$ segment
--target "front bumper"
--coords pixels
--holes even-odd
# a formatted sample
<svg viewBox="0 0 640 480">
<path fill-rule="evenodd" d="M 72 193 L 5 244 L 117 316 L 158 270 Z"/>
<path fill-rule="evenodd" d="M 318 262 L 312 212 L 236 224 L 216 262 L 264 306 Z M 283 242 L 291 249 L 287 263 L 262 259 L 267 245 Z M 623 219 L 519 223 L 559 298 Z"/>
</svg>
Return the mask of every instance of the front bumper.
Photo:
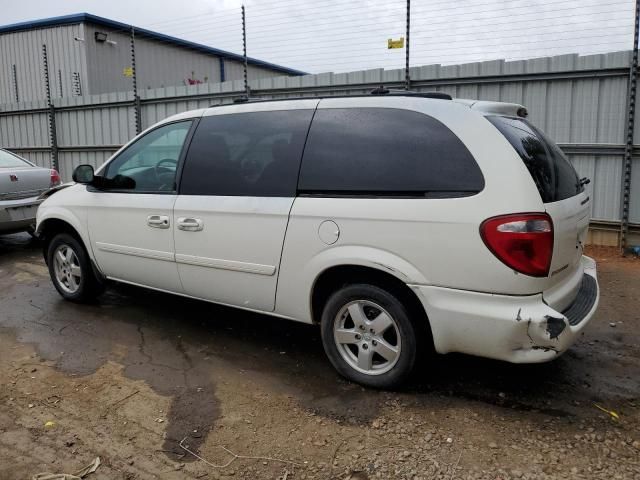
<svg viewBox="0 0 640 480">
<path fill-rule="evenodd" d="M 0 233 L 8 233 L 27 230 L 30 226 L 35 226 L 36 218 L 37 208 L 42 201 L 36 197 L 0 202 Z"/>
<path fill-rule="evenodd" d="M 573 302 L 562 312 L 558 312 L 545 303 L 542 294 L 527 296 L 496 295 L 437 287 L 416 285 L 412 287 L 422 302 L 429 318 L 436 351 L 440 353 L 458 352 L 518 363 L 536 363 L 552 360 L 569 348 L 594 315 L 600 300 L 595 261 L 584 255 L 581 260 L 584 275 L 581 286 Z"/>
</svg>

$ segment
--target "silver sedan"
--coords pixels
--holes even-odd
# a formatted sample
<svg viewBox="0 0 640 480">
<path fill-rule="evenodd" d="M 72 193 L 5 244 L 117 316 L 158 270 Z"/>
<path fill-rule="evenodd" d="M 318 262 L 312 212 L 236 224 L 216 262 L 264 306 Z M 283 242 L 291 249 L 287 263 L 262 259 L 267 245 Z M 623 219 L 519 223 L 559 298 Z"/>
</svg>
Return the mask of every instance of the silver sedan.
<svg viewBox="0 0 640 480">
<path fill-rule="evenodd" d="M 37 198 L 43 193 L 61 183 L 60 176 L 56 170 L 48 168 L 41 168 L 27 160 L 8 151 L 0 149 L 0 234 L 24 231 L 33 232 L 37 208 L 42 199 Z"/>
</svg>

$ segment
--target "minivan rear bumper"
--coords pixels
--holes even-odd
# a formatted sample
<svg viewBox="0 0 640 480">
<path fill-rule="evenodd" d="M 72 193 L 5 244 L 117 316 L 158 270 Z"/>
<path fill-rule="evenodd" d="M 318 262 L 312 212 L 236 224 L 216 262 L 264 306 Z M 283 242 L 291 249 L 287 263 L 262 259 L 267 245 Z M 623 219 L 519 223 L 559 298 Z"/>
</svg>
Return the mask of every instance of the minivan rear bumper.
<svg viewBox="0 0 640 480">
<path fill-rule="evenodd" d="M 583 276 L 581 285 L 573 302 L 562 312 L 558 312 L 545 303 L 542 294 L 527 296 L 498 295 L 430 286 L 415 285 L 411 286 L 422 302 L 429 318 L 436 351 L 440 353 L 458 352 L 518 363 L 537 363 L 552 360 L 566 351 L 589 322 L 598 306 L 599 294 L 595 261 L 583 255 L 581 262 Z"/>
</svg>

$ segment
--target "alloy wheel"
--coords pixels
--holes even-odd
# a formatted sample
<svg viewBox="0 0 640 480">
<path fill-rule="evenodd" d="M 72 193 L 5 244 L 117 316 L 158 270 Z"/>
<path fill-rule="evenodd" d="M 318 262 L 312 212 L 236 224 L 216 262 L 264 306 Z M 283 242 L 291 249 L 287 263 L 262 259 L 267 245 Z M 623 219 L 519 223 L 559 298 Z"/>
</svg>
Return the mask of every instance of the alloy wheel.
<svg viewBox="0 0 640 480">
<path fill-rule="evenodd" d="M 401 338 L 397 322 L 384 308 L 377 304 L 368 300 L 356 300 L 345 305 L 337 314 L 334 321 L 334 339 L 339 352 L 344 361 L 352 368 L 357 371 L 368 375 L 381 375 L 392 369 L 400 357 L 401 351 Z"/>
<path fill-rule="evenodd" d="M 66 293 L 73 294 L 77 292 L 80 287 L 82 277 L 82 273 L 78 258 L 74 250 L 68 244 L 61 244 L 56 249 L 53 255 L 54 270 L 57 283 Z"/>
</svg>

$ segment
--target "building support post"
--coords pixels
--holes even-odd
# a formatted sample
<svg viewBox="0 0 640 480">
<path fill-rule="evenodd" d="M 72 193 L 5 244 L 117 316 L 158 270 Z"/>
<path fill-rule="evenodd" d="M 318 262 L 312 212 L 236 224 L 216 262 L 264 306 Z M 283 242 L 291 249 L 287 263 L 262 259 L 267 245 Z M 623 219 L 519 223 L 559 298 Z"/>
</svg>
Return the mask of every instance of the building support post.
<svg viewBox="0 0 640 480">
<path fill-rule="evenodd" d="M 219 57 L 220 75 L 220 83 L 225 82 L 225 66 L 224 59 L 223 57 Z"/>
<path fill-rule="evenodd" d="M 629 218 L 630 202 L 631 176 L 633 160 L 634 130 L 634 126 L 636 103 L 637 78 L 640 17 L 640 0 L 636 0 L 635 7 L 635 17 L 632 59 L 630 67 L 627 101 L 626 138 L 624 157 L 623 170 L 622 201 L 621 223 L 620 238 L 620 245 L 624 256 L 627 246 L 627 241 Z"/>
<path fill-rule="evenodd" d="M 133 101 L 134 112 L 135 130 L 137 136 L 141 131 L 141 105 L 140 98 L 138 94 L 137 83 L 137 74 L 135 50 L 135 30 L 133 26 L 131 26 L 130 31 L 131 55 L 131 65 L 132 83 L 134 100 Z"/>
<path fill-rule="evenodd" d="M 58 69 L 58 76 L 59 92 L 60 98 L 64 98 L 63 91 L 62 73 L 60 69 Z"/>
<path fill-rule="evenodd" d="M 46 43 L 42 45 L 43 52 L 43 64 L 45 80 L 46 98 L 48 110 L 49 135 L 50 139 L 51 163 L 53 168 L 59 171 L 58 152 L 57 137 L 56 126 L 55 109 L 52 101 L 51 94 L 48 57 Z"/>
<path fill-rule="evenodd" d="M 14 89 L 16 103 L 19 103 L 19 89 L 18 84 L 17 69 L 15 64 L 13 64 L 12 67 L 12 77 Z"/>
</svg>

